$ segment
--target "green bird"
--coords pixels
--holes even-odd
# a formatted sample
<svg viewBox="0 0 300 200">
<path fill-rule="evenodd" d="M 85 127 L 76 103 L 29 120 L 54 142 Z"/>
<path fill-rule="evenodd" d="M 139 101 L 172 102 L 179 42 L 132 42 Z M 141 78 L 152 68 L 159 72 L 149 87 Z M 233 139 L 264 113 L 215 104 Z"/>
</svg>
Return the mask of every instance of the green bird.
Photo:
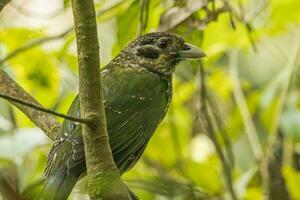
<svg viewBox="0 0 300 200">
<path fill-rule="evenodd" d="M 120 174 L 122 174 L 134 166 L 141 156 L 155 130 L 166 114 L 172 97 L 172 76 L 176 66 L 181 60 L 188 59 L 196 59 L 206 56 L 198 47 L 185 43 L 181 37 L 163 32 L 155 32 L 142 35 L 130 43 L 106 66 L 101 70 L 101 74 L 103 85 L 103 93 L 109 141 L 115 163 L 119 170 Z M 79 177 L 85 174 L 86 170 L 84 148 L 81 125 L 72 121 L 64 120 L 63 124 L 55 142 L 49 154 L 45 172 L 44 195 L 42 199 L 59 200 L 67 199 Z M 79 99 L 77 96 L 69 109 L 68 114 L 74 116 L 80 117 L 80 104 Z"/>
</svg>

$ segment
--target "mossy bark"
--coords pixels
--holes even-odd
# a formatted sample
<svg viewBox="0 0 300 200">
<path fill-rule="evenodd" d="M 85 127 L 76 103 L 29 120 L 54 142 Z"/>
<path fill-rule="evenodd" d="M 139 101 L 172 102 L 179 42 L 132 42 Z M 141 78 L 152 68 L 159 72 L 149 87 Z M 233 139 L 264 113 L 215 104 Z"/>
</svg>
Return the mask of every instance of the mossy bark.
<svg viewBox="0 0 300 200">
<path fill-rule="evenodd" d="M 55 140 L 57 134 L 60 128 L 60 125 L 53 115 L 43 112 L 37 110 L 21 104 L 10 101 L 13 105 L 14 105 L 21 111 L 34 123 L 45 132 L 48 137 L 53 140 Z M 2 70 L 0 70 L 0 93 L 6 95 L 18 98 L 27 102 L 29 102 L 37 106 L 41 107 L 41 105 L 28 93 L 19 85 L 11 78 L 9 77 L 7 73 Z"/>
<path fill-rule="evenodd" d="M 74 19 L 77 45 L 79 68 L 79 97 L 81 105 L 81 117 L 92 121 L 91 123 L 82 125 L 87 169 L 89 194 L 91 199 L 101 199 L 106 200 L 111 199 L 120 199 L 125 200 L 130 199 L 127 189 L 121 179 L 117 168 L 113 160 L 111 149 L 110 149 L 106 125 L 105 113 L 103 103 L 102 86 L 101 81 L 100 70 L 99 47 L 97 35 L 97 27 L 93 0 L 72 0 L 72 4 Z"/>
</svg>

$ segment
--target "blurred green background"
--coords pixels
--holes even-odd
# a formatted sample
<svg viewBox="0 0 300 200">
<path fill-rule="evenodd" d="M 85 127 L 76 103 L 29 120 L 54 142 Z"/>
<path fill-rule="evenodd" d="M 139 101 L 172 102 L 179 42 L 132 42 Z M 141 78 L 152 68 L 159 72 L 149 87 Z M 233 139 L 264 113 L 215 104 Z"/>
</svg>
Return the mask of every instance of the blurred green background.
<svg viewBox="0 0 300 200">
<path fill-rule="evenodd" d="M 101 49 L 101 66 L 105 66 L 126 44 L 140 34 L 153 31 L 166 31 L 178 34 L 187 41 L 201 47 L 208 56 L 202 61 L 185 61 L 178 66 L 174 78 L 174 97 L 168 113 L 151 140 L 142 158 L 134 168 L 122 177 L 142 200 L 192 199 L 232 199 L 232 192 L 240 199 L 249 200 L 259 200 L 264 198 L 285 200 L 290 199 L 300 200 L 300 113 L 299 84 L 300 72 L 298 58 L 300 43 L 300 0 L 139 0 L 95 0 L 98 23 L 98 30 Z M 69 0 L 14 0 L 0 13 L 0 67 L 7 72 L 45 107 L 65 113 L 78 91 L 78 71 L 74 33 L 72 29 L 72 13 Z M 6 101 L 0 98 L 0 193 L 6 184 L 17 193 L 27 193 L 42 176 L 48 152 L 53 143 L 19 111 Z M 70 199 L 86 199 L 84 178 L 75 188 Z M 49 38 L 28 49 L 6 60 L 8 55 L 24 45 L 29 44 L 41 38 Z M 268 168 L 264 166 L 265 156 L 268 150 L 273 156 Z M 266 168 L 270 177 L 264 177 Z"/>
</svg>

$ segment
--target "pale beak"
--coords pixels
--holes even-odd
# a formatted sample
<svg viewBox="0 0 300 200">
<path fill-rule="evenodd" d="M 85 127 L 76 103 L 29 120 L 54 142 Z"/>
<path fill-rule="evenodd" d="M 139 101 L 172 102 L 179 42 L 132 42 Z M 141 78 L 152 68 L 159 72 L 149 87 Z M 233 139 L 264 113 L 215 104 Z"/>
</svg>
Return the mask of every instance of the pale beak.
<svg viewBox="0 0 300 200">
<path fill-rule="evenodd" d="M 184 49 L 177 52 L 178 56 L 179 54 L 179 59 L 199 59 L 203 57 L 206 57 L 206 55 L 201 49 L 194 45 L 187 43 L 184 44 Z"/>
</svg>

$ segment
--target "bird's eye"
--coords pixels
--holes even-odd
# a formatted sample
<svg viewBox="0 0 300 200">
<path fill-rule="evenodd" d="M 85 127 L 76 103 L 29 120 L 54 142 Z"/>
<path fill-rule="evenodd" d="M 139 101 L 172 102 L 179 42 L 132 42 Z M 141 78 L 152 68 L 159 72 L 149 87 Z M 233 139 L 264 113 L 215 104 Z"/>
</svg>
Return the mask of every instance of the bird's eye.
<svg viewBox="0 0 300 200">
<path fill-rule="evenodd" d="M 171 40 L 166 38 L 164 38 L 160 39 L 157 43 L 157 44 L 159 48 L 164 49 L 168 47 L 171 42 Z"/>
<path fill-rule="evenodd" d="M 157 49 L 154 47 L 150 45 L 146 45 L 139 47 L 137 50 L 137 54 L 140 56 L 142 56 L 146 58 L 153 59 L 157 59 L 159 57 L 159 53 Z"/>
</svg>

